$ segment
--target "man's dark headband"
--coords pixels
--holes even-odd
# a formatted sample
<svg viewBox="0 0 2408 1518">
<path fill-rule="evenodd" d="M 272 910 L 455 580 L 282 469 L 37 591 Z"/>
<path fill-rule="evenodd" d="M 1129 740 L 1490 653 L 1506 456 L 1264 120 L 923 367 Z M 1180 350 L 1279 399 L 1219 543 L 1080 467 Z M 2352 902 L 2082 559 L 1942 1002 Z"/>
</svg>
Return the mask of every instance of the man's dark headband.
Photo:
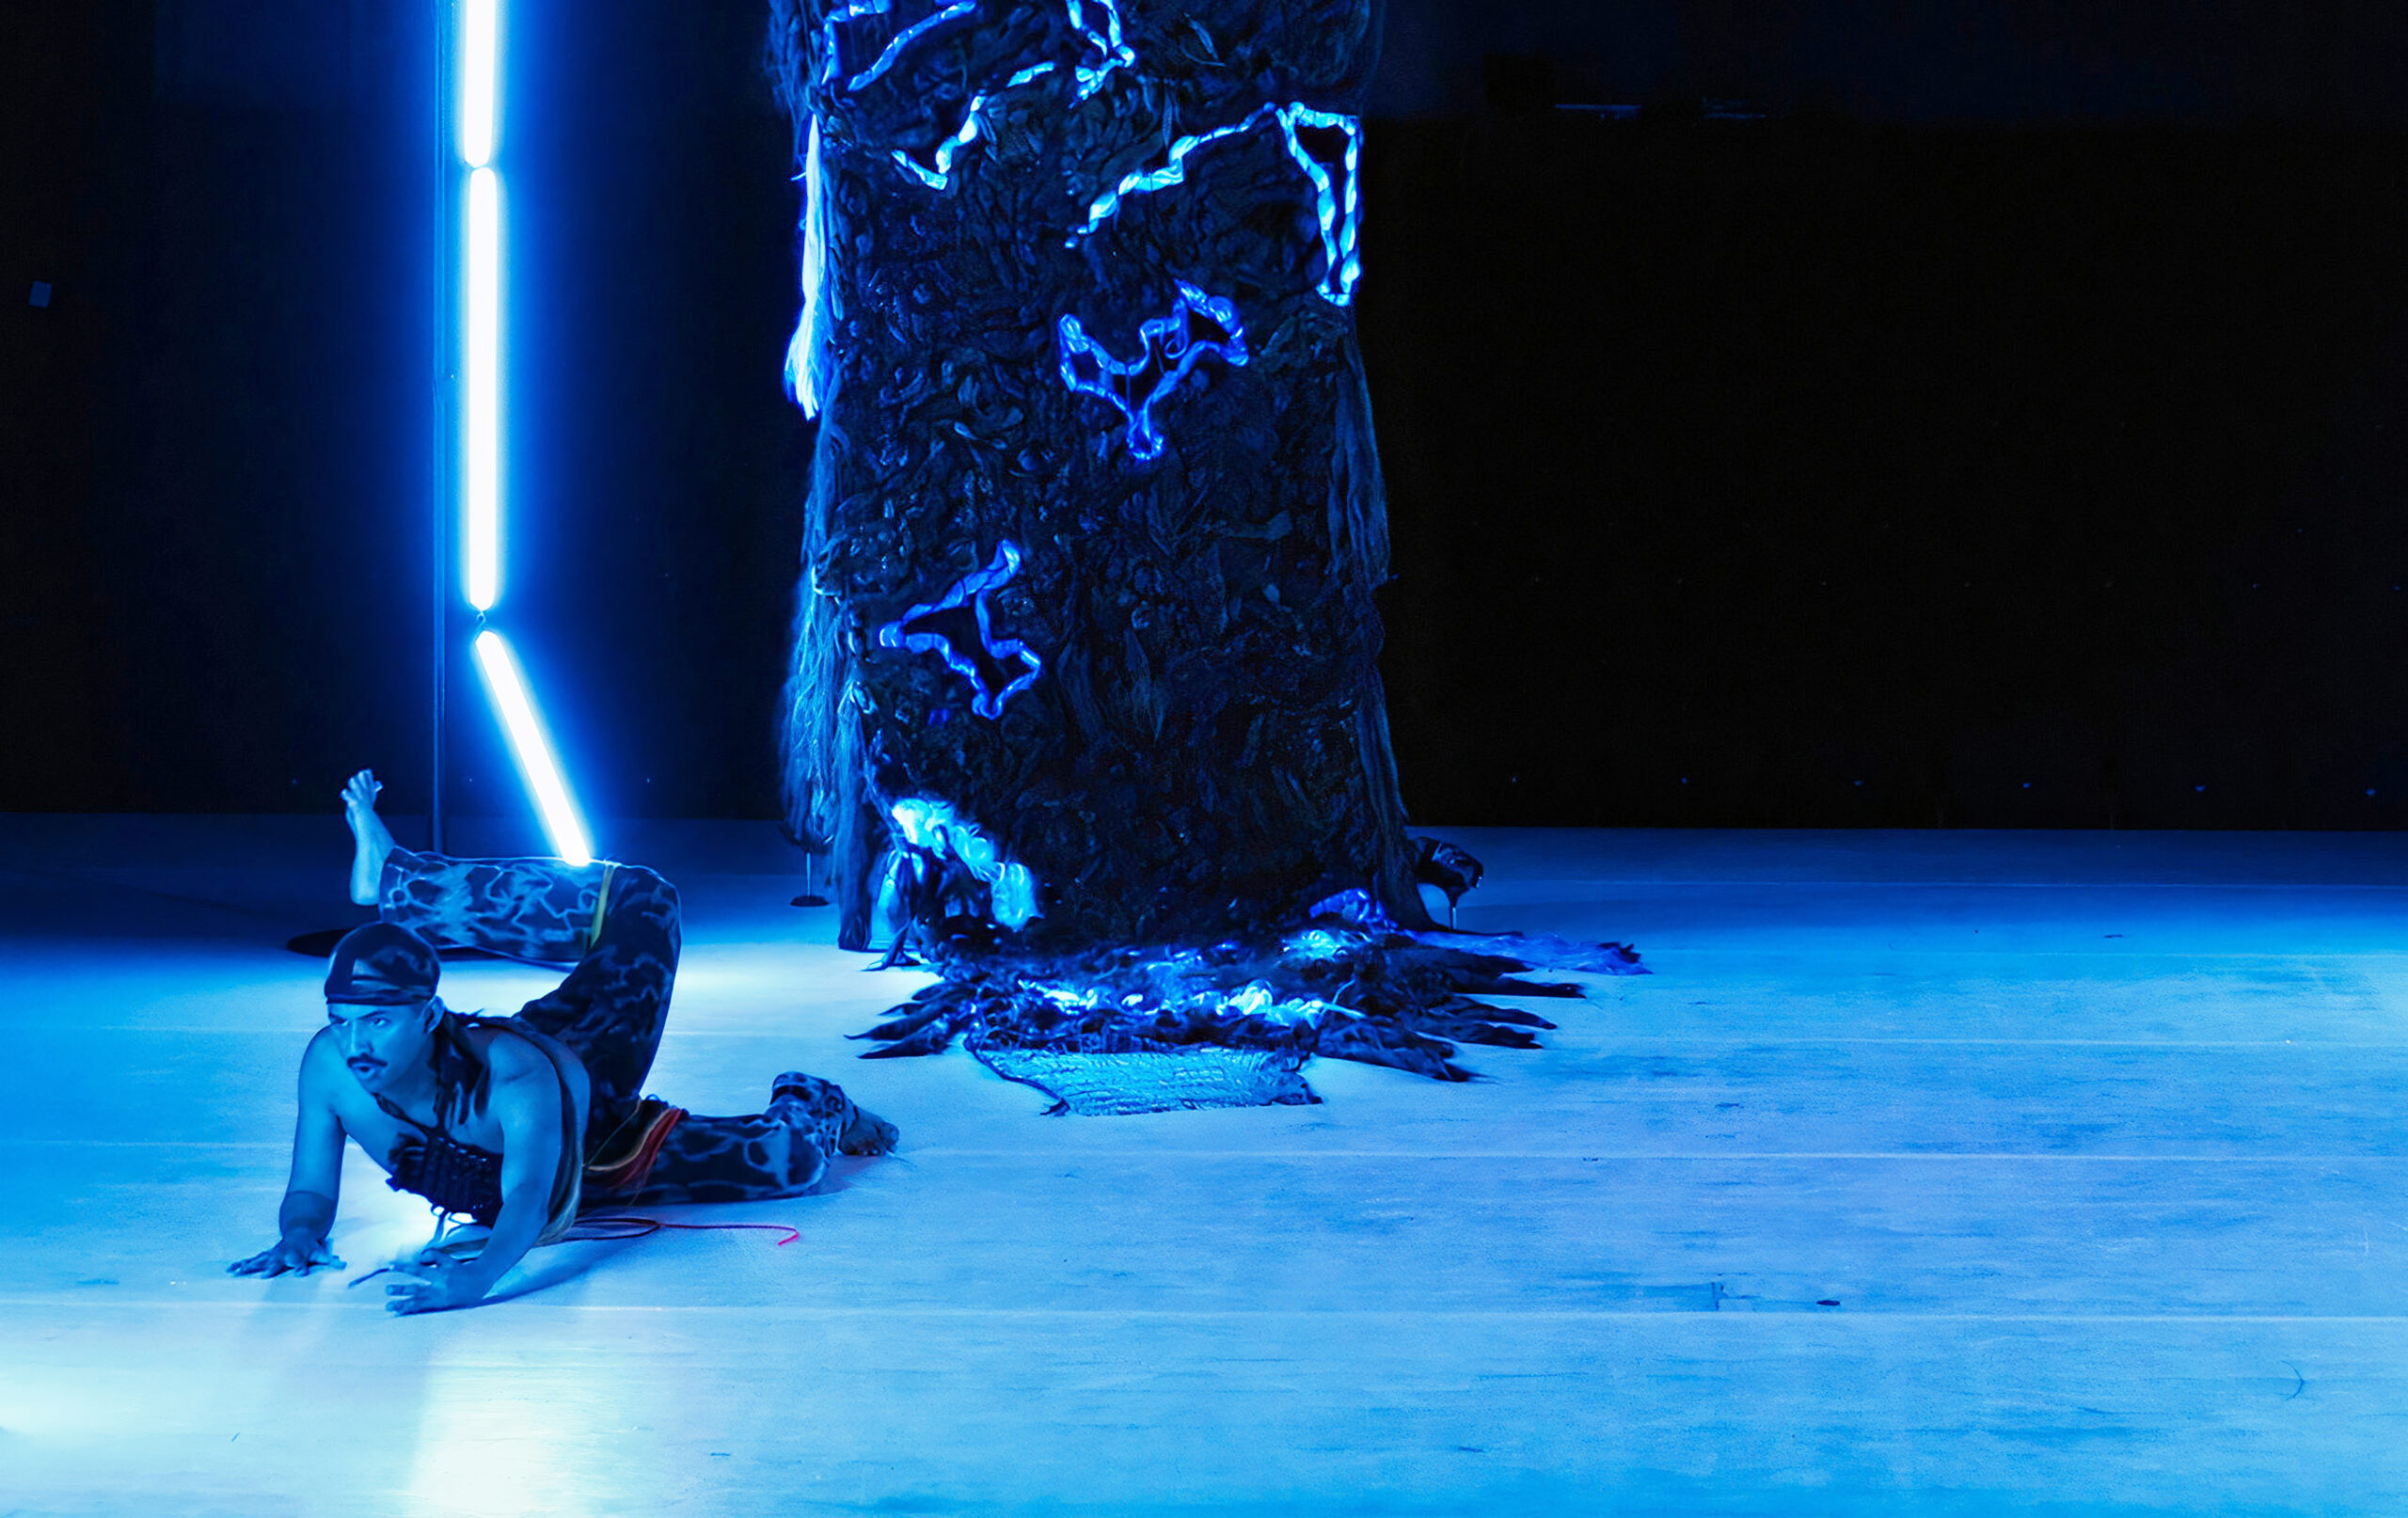
<svg viewBox="0 0 2408 1518">
<path fill-rule="evenodd" d="M 435 948 L 422 938 L 401 925 L 380 922 L 359 927 L 343 936 L 333 952 L 324 992 L 327 1003 L 386 1006 L 418 1005 L 436 993 L 441 965 Z"/>
</svg>

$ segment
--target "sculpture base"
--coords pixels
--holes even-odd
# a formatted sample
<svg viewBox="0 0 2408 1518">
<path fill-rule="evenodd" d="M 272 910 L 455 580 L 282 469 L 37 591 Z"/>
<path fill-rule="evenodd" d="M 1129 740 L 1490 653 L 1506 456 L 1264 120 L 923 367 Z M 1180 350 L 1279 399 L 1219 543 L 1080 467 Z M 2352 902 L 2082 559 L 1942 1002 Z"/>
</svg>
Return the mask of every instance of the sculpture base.
<svg viewBox="0 0 2408 1518">
<path fill-rule="evenodd" d="M 1615 974 L 1646 973 L 1635 950 L 1619 943 L 1576 945 L 1554 940 L 1405 933 L 1383 918 L 1359 892 L 1328 901 L 1311 919 L 1286 932 L 1251 941 L 1102 948 L 1061 955 L 941 941 L 931 956 L 942 977 L 862 1036 L 880 1044 L 865 1059 L 937 1053 L 958 1038 L 982 1060 L 1000 1051 L 1064 1055 L 1174 1054 L 1201 1048 L 1260 1052 L 1302 1060 L 1316 1054 L 1399 1067 L 1448 1082 L 1473 1078 L 1452 1060 L 1457 1042 L 1531 1049 L 1554 1023 L 1530 1012 L 1477 999 L 1485 996 L 1577 999 L 1584 994 L 1578 984 L 1518 979 L 1519 972 L 1545 966 Z"/>
</svg>

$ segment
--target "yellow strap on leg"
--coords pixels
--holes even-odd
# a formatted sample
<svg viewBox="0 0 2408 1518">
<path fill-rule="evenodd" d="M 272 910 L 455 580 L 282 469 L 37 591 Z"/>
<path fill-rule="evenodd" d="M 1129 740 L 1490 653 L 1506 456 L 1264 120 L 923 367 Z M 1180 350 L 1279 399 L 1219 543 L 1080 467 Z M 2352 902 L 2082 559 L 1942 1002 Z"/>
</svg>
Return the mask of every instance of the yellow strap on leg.
<svg viewBox="0 0 2408 1518">
<path fill-rule="evenodd" d="M 610 888 L 617 866 L 613 862 L 602 862 L 603 877 L 598 892 L 593 919 L 586 940 L 585 949 L 589 954 L 598 942 L 604 925 L 610 899 Z"/>
</svg>

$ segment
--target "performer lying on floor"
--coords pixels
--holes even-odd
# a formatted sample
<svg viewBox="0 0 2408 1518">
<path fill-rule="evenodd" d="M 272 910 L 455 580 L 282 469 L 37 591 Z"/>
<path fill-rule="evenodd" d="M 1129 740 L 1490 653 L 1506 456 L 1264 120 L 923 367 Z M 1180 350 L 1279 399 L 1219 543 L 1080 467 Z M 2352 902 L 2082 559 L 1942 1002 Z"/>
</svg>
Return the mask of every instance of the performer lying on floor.
<svg viewBox="0 0 2408 1518">
<path fill-rule="evenodd" d="M 401 1314 L 472 1305 L 531 1248 L 562 1238 L 583 1210 L 791 1197 L 818 1181 L 831 1155 L 889 1153 L 896 1130 L 851 1102 L 834 1083 L 794 1071 L 777 1077 L 765 1112 L 736 1117 L 697 1117 L 640 1093 L 662 1035 L 681 941 L 676 890 L 648 868 L 598 862 L 581 868 L 541 860 L 460 860 L 400 850 L 373 810 L 379 783 L 364 770 L 342 792 L 356 844 L 353 899 L 378 906 L 380 920 L 348 933 L 335 949 L 325 985 L 328 1020 L 304 1053 L 293 1163 L 276 1245 L 228 1269 L 262 1277 L 342 1265 L 328 1250 L 346 1136 L 390 1173 L 389 1186 L 425 1196 L 441 1213 L 468 1215 L 491 1231 L 473 1257 L 432 1246 L 393 1269 L 410 1279 L 388 1288 L 388 1307 Z M 504 1020 L 452 1013 L 436 994 L 441 945 L 473 946 L 521 958 L 578 962 L 558 988 Z"/>
</svg>

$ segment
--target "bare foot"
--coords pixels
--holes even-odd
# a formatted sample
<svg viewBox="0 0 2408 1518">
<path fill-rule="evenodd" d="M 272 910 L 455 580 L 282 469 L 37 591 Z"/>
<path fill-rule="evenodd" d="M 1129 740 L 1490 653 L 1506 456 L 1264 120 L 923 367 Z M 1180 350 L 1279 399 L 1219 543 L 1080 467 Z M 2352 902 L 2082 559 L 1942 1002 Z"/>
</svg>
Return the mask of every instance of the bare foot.
<svg viewBox="0 0 2408 1518">
<path fill-rule="evenodd" d="M 355 904 L 372 906 L 377 903 L 383 867 L 388 857 L 396 847 L 395 842 L 374 809 L 382 787 L 370 769 L 363 769 L 351 777 L 341 792 L 345 819 L 355 836 L 355 854 L 350 876 L 350 895 Z"/>
<path fill-rule="evenodd" d="M 838 1140 L 839 1152 L 848 1155 L 884 1155 L 892 1152 L 899 1136 L 896 1127 L 856 1104 L 853 1118 Z"/>
</svg>

